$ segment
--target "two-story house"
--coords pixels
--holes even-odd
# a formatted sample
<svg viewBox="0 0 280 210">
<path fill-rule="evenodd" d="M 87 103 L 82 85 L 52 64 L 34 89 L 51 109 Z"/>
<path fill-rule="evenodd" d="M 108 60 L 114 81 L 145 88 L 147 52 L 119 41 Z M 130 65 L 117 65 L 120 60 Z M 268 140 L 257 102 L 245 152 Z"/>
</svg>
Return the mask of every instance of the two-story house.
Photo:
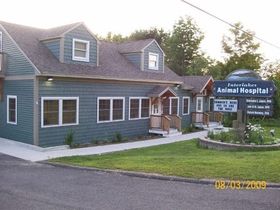
<svg viewBox="0 0 280 210">
<path fill-rule="evenodd" d="M 118 44 L 99 41 L 93 33 L 82 23 L 77 23 L 50 29 L 40 29 L 0 21 L 0 137 L 45 147 L 64 144 L 64 139 L 69 131 L 74 130 L 75 143 L 86 143 L 96 139 L 111 139 L 118 132 L 127 137 L 155 133 L 167 135 L 173 133 L 179 132 L 181 128 L 190 125 L 192 120 L 191 112 L 203 112 L 209 110 L 210 106 L 205 104 L 211 101 L 209 97 L 212 81 L 212 77 L 196 77 L 191 79 L 194 83 L 189 82 L 188 77 L 180 77 L 167 67 L 164 62 L 164 53 L 156 41 L 152 39 L 129 42 Z M 196 88 L 197 84 L 201 85 Z"/>
</svg>

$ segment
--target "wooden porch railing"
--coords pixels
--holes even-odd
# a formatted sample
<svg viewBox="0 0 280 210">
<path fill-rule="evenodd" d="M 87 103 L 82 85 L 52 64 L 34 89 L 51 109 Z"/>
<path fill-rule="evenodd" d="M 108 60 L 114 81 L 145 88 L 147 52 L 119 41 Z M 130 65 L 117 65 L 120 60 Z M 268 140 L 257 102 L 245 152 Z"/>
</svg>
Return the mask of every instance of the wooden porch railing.
<svg viewBox="0 0 280 210">
<path fill-rule="evenodd" d="M 208 112 L 206 113 L 210 116 L 209 117 L 210 122 L 219 122 L 217 123 L 222 124 L 223 120 L 223 113 L 219 112 Z"/>
<path fill-rule="evenodd" d="M 209 114 L 208 114 L 204 112 L 192 112 L 192 123 L 203 123 L 201 124 L 209 126 Z"/>
<path fill-rule="evenodd" d="M 179 130 L 180 132 L 181 128 L 181 117 L 180 117 L 176 115 L 151 115 L 150 118 L 150 128 L 156 128 L 164 130 L 162 131 L 167 131 L 169 135 L 170 128 L 175 128 Z"/>
<path fill-rule="evenodd" d="M 177 131 L 181 131 L 181 122 L 182 118 L 180 116 L 176 115 L 167 115 L 169 116 L 167 117 L 171 119 L 170 123 L 170 127 L 173 128 L 175 128 L 179 130 Z"/>
</svg>

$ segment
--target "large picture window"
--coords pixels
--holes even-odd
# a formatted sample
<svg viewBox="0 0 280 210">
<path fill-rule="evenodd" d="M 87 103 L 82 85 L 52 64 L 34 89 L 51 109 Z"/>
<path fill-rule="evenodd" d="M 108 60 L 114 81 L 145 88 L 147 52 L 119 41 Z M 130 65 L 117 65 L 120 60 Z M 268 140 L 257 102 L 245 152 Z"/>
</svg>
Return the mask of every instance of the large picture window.
<svg viewBox="0 0 280 210">
<path fill-rule="evenodd" d="M 188 115 L 190 112 L 190 97 L 183 97 L 183 113 L 182 111 L 183 115 Z"/>
<path fill-rule="evenodd" d="M 124 97 L 100 97 L 98 98 L 97 109 L 97 122 L 101 123 L 102 122 L 122 121 L 124 120 Z"/>
<path fill-rule="evenodd" d="M 179 113 L 179 98 L 177 97 L 171 97 L 164 99 L 162 103 L 163 105 L 163 114 L 168 115 L 178 115 Z"/>
<path fill-rule="evenodd" d="M 72 58 L 73 60 L 78 61 L 82 61 L 89 62 L 89 52 L 90 42 L 88 41 L 77 39 L 73 39 L 72 50 L 73 48 Z"/>
<path fill-rule="evenodd" d="M 62 126 L 69 125 L 74 125 L 78 124 L 79 114 L 78 108 L 79 106 L 79 98 L 77 97 L 44 97 L 42 98 L 41 111 L 41 126 L 44 127 Z"/>
<path fill-rule="evenodd" d="M 7 123 L 12 124 L 17 124 L 17 96 L 8 95 L 7 98 Z"/>
<path fill-rule="evenodd" d="M 150 102 L 149 98 L 143 97 L 131 97 L 130 100 L 129 115 L 129 119 L 140 119 L 149 118 L 150 112 Z"/>
</svg>

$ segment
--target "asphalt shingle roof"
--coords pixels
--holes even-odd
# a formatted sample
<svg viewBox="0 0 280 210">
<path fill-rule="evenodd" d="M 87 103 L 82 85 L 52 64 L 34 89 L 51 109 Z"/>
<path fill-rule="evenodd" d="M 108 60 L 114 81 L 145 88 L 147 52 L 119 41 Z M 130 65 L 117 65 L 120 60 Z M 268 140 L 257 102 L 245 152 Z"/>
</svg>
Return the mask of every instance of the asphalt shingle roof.
<svg viewBox="0 0 280 210">
<path fill-rule="evenodd" d="M 184 85 L 192 86 L 193 88 L 192 92 L 193 91 L 195 93 L 201 93 L 202 90 L 205 86 L 209 80 L 210 78 L 211 80 L 212 76 L 206 75 L 204 76 L 183 76 L 182 79 L 184 83 Z"/>
<path fill-rule="evenodd" d="M 25 26 L 4 22 L 0 21 L 0 23 L 8 33 L 39 71 L 41 75 L 81 77 L 104 79 L 109 79 L 137 81 L 146 81 L 148 80 L 156 82 L 173 83 L 180 83 L 182 82 L 180 77 L 166 66 L 165 65 L 164 73 L 142 71 L 126 59 L 120 52 L 124 52 L 128 50 L 138 49 L 142 49 L 153 40 L 151 39 L 125 43 L 121 44 L 111 43 L 101 41 L 99 48 L 99 67 L 93 67 L 88 65 L 76 64 L 70 64 L 60 63 L 58 59 L 54 56 L 40 40 L 61 36 L 65 32 L 81 24 L 82 23 L 76 23 L 51 29 L 41 29 Z"/>
<path fill-rule="evenodd" d="M 118 46 L 119 52 L 122 53 L 140 52 L 149 44 L 153 41 L 155 40 L 152 39 L 144 39 L 146 40 L 131 41 L 123 43 L 120 43 Z"/>
</svg>

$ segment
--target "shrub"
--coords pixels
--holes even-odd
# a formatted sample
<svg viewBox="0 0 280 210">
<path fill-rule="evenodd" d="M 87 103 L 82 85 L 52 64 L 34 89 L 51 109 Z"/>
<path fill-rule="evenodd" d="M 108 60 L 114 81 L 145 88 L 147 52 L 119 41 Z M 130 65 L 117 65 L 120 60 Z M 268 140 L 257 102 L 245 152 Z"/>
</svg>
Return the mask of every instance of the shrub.
<svg viewBox="0 0 280 210">
<path fill-rule="evenodd" d="M 74 139 L 74 132 L 71 128 L 67 134 L 65 138 L 65 144 L 70 146 L 71 149 L 73 147 Z"/>
<path fill-rule="evenodd" d="M 264 138 L 263 136 L 264 130 L 261 126 L 260 124 L 254 124 L 248 123 L 244 132 L 245 134 L 245 139 L 246 143 L 247 143 L 263 144 L 264 142 Z"/>
<path fill-rule="evenodd" d="M 116 132 L 114 138 L 114 142 L 121 142 L 122 140 L 122 136 L 120 132 Z"/>
</svg>

